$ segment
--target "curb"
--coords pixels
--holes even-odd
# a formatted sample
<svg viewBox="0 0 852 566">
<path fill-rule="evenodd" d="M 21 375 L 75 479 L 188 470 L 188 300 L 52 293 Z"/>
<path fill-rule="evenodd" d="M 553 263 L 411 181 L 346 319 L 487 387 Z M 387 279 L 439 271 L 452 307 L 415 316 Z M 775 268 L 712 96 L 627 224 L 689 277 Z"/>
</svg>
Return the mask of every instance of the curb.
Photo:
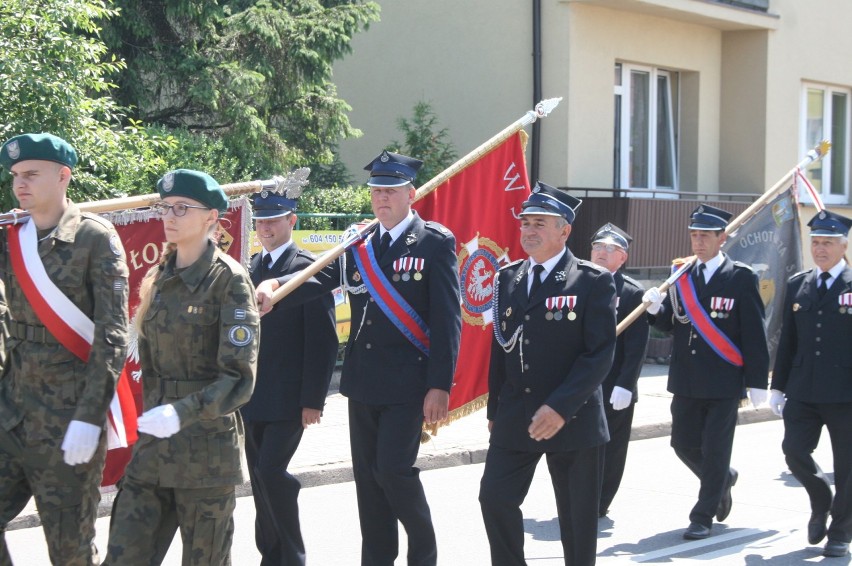
<svg viewBox="0 0 852 566">
<path fill-rule="evenodd" d="M 353 481 L 352 467 L 349 461 L 340 462 L 316 466 L 294 471 L 293 475 L 299 480 L 303 489 Z M 422 471 L 426 471 L 463 465 L 484 463 L 489 445 L 485 443 L 480 446 L 418 457 L 415 465 Z M 630 441 L 644 440 L 669 436 L 671 432 L 671 421 L 633 426 Z M 760 409 L 744 408 L 739 410 L 737 426 L 781 419 L 774 415 L 767 406 Z M 40 516 L 35 512 L 19 515 L 6 526 L 7 531 L 41 526 Z M 98 518 L 110 515 L 113 502 L 117 491 L 102 493 L 97 515 Z M 252 496 L 250 481 L 236 486 L 236 497 Z"/>
</svg>

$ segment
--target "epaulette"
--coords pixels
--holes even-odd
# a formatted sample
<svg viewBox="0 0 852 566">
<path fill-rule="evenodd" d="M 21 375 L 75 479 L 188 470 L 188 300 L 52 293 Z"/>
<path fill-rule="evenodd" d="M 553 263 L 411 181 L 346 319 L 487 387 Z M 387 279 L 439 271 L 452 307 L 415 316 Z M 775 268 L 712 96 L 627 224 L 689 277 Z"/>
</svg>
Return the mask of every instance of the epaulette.
<svg viewBox="0 0 852 566">
<path fill-rule="evenodd" d="M 300 248 L 298 248 L 297 255 L 310 260 L 312 261 L 316 260 L 317 256 L 311 252 L 311 251 Z"/>
<path fill-rule="evenodd" d="M 578 259 L 577 262 L 579 266 L 592 269 L 599 272 L 610 272 L 606 269 L 588 260 Z"/>
<path fill-rule="evenodd" d="M 216 261 L 220 262 L 227 266 L 230 270 L 232 274 L 233 273 L 245 272 L 245 269 L 242 264 L 233 258 L 229 255 L 225 253 L 220 251 L 217 255 Z"/>
<path fill-rule="evenodd" d="M 440 223 L 433 221 L 425 221 L 424 223 L 425 227 L 446 237 L 452 237 L 453 235 L 451 231 Z"/>
<path fill-rule="evenodd" d="M 644 287 L 637 281 L 631 277 L 626 275 L 622 273 L 622 277 L 625 282 L 630 284 L 640 289 L 644 289 Z"/>
<path fill-rule="evenodd" d="M 500 266 L 498 270 L 501 271 L 510 267 L 516 266 L 524 261 L 524 259 L 519 259 L 504 265 Z"/>
<path fill-rule="evenodd" d="M 113 230 L 114 228 L 113 224 L 106 219 L 101 216 L 97 214 L 86 212 L 81 212 L 81 217 L 85 219 L 92 220 L 96 222 L 105 228 L 109 230 Z"/>
<path fill-rule="evenodd" d="M 813 268 L 810 269 L 801 271 L 796 273 L 789 277 L 789 281 L 802 277 L 812 272 Z"/>
<path fill-rule="evenodd" d="M 735 266 L 748 269 L 748 270 L 753 273 L 757 273 L 756 272 L 753 268 L 753 267 L 745 263 L 735 260 L 733 262 L 734 266 Z"/>
</svg>

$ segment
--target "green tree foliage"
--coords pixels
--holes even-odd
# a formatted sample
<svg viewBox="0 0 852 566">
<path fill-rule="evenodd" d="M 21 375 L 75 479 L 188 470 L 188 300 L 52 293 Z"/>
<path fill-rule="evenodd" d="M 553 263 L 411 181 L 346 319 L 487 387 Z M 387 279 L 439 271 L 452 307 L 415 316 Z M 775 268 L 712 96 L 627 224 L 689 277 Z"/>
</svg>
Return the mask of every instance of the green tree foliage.
<svg viewBox="0 0 852 566">
<path fill-rule="evenodd" d="M 410 120 L 400 117 L 397 122 L 399 130 L 404 134 L 404 142 L 393 141 L 387 149 L 421 159 L 424 163 L 417 175 L 417 186 L 424 184 L 439 174 L 458 159 L 458 154 L 450 138 L 448 128 L 439 128 L 438 119 L 430 104 L 424 101 L 420 101 L 413 107 L 413 115 Z"/>
<path fill-rule="evenodd" d="M 127 69 L 113 76 L 119 87 L 119 102 L 134 109 L 143 122 L 174 128 L 216 139 L 226 153 L 238 159 L 233 179 L 255 178 L 280 173 L 284 168 L 312 163 L 332 163 L 334 142 L 360 133 L 347 120 L 348 105 L 338 97 L 331 79 L 332 63 L 350 51 L 351 36 L 379 18 L 377 3 L 345 0 L 116 0 L 114 4 L 122 10 L 122 17 L 111 20 L 105 35 L 108 44 L 127 64 Z"/>
<path fill-rule="evenodd" d="M 50 132 L 65 138 L 77 149 L 80 159 L 70 190 L 70 196 L 76 200 L 93 200 L 142 191 L 162 168 L 161 153 L 168 153 L 175 143 L 174 137 L 153 135 L 129 117 L 109 94 L 114 85 L 107 78 L 123 69 L 123 63 L 109 54 L 99 35 L 101 22 L 117 14 L 106 2 L 97 0 L 7 0 L 0 5 L 0 111 L 0 141 L 24 132 Z M 8 190 L 0 192 L 0 206 L 5 211 L 15 204 Z M 9 174 L 3 171 L 2 185 L 9 187 Z"/>
</svg>

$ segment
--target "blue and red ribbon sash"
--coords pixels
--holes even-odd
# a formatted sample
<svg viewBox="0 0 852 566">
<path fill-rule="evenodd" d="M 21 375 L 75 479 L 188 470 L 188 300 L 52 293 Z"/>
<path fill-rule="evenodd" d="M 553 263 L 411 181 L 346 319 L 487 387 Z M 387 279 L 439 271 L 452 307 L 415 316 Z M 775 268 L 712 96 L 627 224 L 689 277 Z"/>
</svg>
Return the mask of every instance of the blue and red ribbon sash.
<svg viewBox="0 0 852 566">
<path fill-rule="evenodd" d="M 371 296 L 385 315 L 415 347 L 428 356 L 430 347 L 429 328 L 418 314 L 396 290 L 385 276 L 378 265 L 369 237 L 354 247 L 353 254 L 358 269 Z"/>
<path fill-rule="evenodd" d="M 743 355 L 733 342 L 715 325 L 698 300 L 691 274 L 686 273 L 686 277 L 681 277 L 675 282 L 681 298 L 683 307 L 696 330 L 717 354 L 730 364 L 739 367 L 743 366 Z"/>
</svg>

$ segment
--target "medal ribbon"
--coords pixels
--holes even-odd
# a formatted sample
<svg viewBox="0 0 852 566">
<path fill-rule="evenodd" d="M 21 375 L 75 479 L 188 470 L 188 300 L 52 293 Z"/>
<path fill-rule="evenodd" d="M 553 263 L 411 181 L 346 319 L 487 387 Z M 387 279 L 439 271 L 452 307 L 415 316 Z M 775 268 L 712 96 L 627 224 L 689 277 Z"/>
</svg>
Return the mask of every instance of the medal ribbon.
<svg viewBox="0 0 852 566">
<path fill-rule="evenodd" d="M 684 310 L 698 332 L 716 353 L 730 364 L 739 367 L 743 367 L 743 359 L 742 354 L 726 335 L 717 328 L 698 300 L 691 274 L 686 273 L 686 277 L 681 276 L 676 283 L 677 288 L 681 298 Z"/>
<path fill-rule="evenodd" d="M 428 356 L 430 347 L 429 328 L 416 312 L 394 288 L 378 266 L 370 239 L 366 239 L 354 249 L 354 256 L 358 270 L 362 273 L 364 282 L 373 299 L 382 311 L 394 325 L 415 347 Z"/>
<path fill-rule="evenodd" d="M 9 244 L 9 250 L 12 268 L 25 296 L 45 328 L 67 349 L 84 362 L 88 361 L 94 337 L 94 322 L 79 309 L 54 283 L 47 274 L 38 252 L 36 228 L 33 222 L 10 226 L 7 231 Z"/>
</svg>

